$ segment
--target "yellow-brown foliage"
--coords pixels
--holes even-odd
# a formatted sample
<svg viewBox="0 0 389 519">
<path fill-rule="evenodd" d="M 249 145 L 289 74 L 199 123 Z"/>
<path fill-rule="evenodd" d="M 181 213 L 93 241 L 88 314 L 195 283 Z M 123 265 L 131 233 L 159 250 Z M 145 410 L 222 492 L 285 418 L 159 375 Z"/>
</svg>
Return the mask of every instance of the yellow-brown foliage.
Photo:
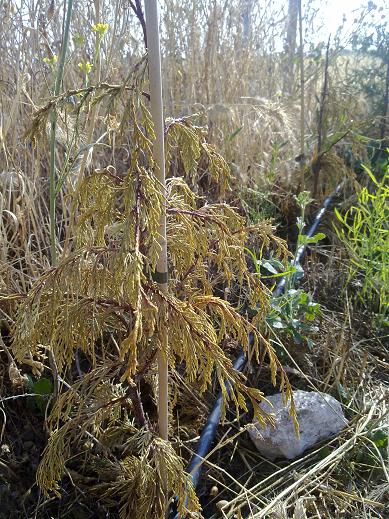
<svg viewBox="0 0 389 519">
<path fill-rule="evenodd" d="M 288 254 L 283 242 L 275 238 L 269 221 L 249 227 L 235 209 L 223 203 L 206 204 L 190 190 L 184 178 L 174 177 L 168 180 L 166 194 L 161 193 L 152 156 L 153 130 L 149 113 L 139 96 L 131 94 L 127 104 L 131 143 L 130 166 L 126 174 L 119 174 L 112 166 L 96 171 L 79 182 L 73 197 L 72 235 L 57 267 L 51 269 L 38 279 L 19 306 L 13 334 L 13 353 L 20 363 L 31 355 L 40 355 L 45 348 L 50 350 L 61 378 L 73 364 L 77 350 L 81 350 L 90 362 L 91 370 L 57 399 L 48 423 L 51 435 L 38 472 L 38 482 L 45 491 L 59 491 L 58 485 L 73 445 L 81 435 L 91 435 L 97 442 L 125 422 L 123 406 L 130 398 L 127 390 L 149 371 L 157 351 L 163 347 L 162 332 L 168 330 L 168 350 L 164 352 L 172 367 L 178 364 L 188 382 L 195 382 L 202 393 L 210 386 L 215 372 L 224 397 L 223 417 L 228 399 L 233 402 L 237 410 L 247 410 L 246 399 L 251 401 L 256 416 L 264 422 L 267 418 L 258 404 L 263 397 L 262 391 L 246 386 L 242 375 L 234 371 L 225 351 L 226 343 L 240 344 L 256 360 L 268 355 L 273 385 L 278 377 L 286 398 L 290 398 L 291 390 L 284 372 L 270 344 L 261 333 L 261 323 L 269 304 L 269 293 L 257 276 L 250 273 L 246 263 L 244 247 L 250 235 L 255 235 L 264 248 L 274 249 L 277 256 L 285 260 Z M 123 458 L 121 464 L 121 476 L 106 489 L 107 495 L 120 495 L 123 517 L 145 516 L 162 517 L 159 479 L 163 465 L 167 473 L 167 494 L 180 496 L 179 509 L 184 511 L 186 492 L 191 495 L 188 506 L 194 512 L 199 506 L 180 461 L 169 444 L 164 443 L 145 425 L 146 429 L 136 429 L 135 436 L 142 445 Z M 204 141 L 204 132 L 181 120 L 169 124 L 167 132 L 167 160 L 171 161 L 179 152 L 186 174 L 194 181 L 199 162 L 205 155 L 211 181 L 227 190 L 229 173 L 225 160 Z M 170 276 L 168 295 L 161 293 L 153 278 L 159 251 L 156 239 L 160 215 L 166 209 Z M 254 322 L 248 322 L 231 303 L 214 295 L 216 286 L 240 287 L 241 297 L 260 309 Z M 133 424 L 134 417 L 127 409 L 124 413 Z M 226 382 L 232 383 L 230 394 L 226 389 Z M 249 334 L 254 338 L 249 350 Z M 158 311 L 163 305 L 167 312 Z"/>
</svg>

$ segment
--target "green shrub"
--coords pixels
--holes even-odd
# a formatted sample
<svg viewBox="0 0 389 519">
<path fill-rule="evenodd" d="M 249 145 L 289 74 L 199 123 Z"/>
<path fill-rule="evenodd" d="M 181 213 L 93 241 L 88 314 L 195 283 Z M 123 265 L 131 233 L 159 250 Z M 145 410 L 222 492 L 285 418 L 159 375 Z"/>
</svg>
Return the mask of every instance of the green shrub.
<svg viewBox="0 0 389 519">
<path fill-rule="evenodd" d="M 364 168 L 371 180 L 374 188 L 363 187 L 357 195 L 357 204 L 351 207 L 343 216 L 335 209 L 336 218 L 342 223 L 341 228 L 335 227 L 338 236 L 346 248 L 351 260 L 349 278 L 357 281 L 358 291 L 358 298 L 364 307 L 376 313 L 380 323 L 388 324 L 389 262 L 389 234 L 388 230 L 389 214 L 389 208 L 388 204 L 389 190 L 388 182 L 389 176 L 389 163 L 387 162 L 382 176 L 378 181 L 378 176 L 366 167 Z"/>
</svg>

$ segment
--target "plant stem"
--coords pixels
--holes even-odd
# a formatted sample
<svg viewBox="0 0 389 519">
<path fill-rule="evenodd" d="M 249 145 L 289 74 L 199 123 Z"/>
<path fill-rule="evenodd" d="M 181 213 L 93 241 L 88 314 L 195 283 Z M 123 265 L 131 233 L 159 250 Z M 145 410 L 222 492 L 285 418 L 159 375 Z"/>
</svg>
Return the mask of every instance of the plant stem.
<svg viewBox="0 0 389 519">
<path fill-rule="evenodd" d="M 102 36 L 97 31 L 95 36 L 94 59 L 94 72 L 95 84 L 99 84 L 101 79 L 101 62 L 100 49 Z M 97 103 L 92 106 L 90 114 L 90 118 L 88 114 L 88 132 L 86 141 L 88 145 L 93 144 L 93 136 L 99 111 L 99 104 Z M 93 146 L 84 152 L 78 175 L 78 178 L 76 182 L 75 192 L 78 192 L 79 188 L 84 177 L 84 173 L 88 163 L 92 160 L 92 155 L 94 150 Z M 95 14 L 95 23 L 96 25 L 100 23 L 100 0 L 94 0 Z"/>
<path fill-rule="evenodd" d="M 50 233 L 51 255 L 51 262 L 54 267 L 57 263 L 57 249 L 56 244 L 57 240 L 56 231 L 56 177 L 55 162 L 56 140 L 56 131 L 57 115 L 54 108 L 51 115 L 50 157 L 50 176 L 49 180 L 50 198 Z M 68 43 L 73 0 L 67 0 L 67 6 L 66 19 L 62 42 L 60 59 L 59 61 L 54 90 L 54 97 L 58 96 L 59 94 L 63 78 L 64 68 Z"/>
<path fill-rule="evenodd" d="M 304 65 L 304 50 L 302 18 L 302 9 L 301 0 L 298 0 L 299 33 L 299 42 L 300 64 L 300 153 L 301 157 L 300 166 L 300 187 L 301 191 L 304 191 L 305 187 L 304 170 L 305 172 L 305 88 Z"/>
<path fill-rule="evenodd" d="M 87 167 L 92 161 L 94 149 L 94 142 L 93 137 L 96 123 L 99 113 L 99 104 L 95 103 L 92 107 L 87 116 L 87 131 L 85 151 L 81 155 L 82 157 L 74 187 L 74 193 L 78 193 L 83 180 L 85 171 Z M 94 56 L 93 62 L 94 66 L 93 70 L 94 82 L 97 86 L 101 80 L 101 57 L 100 48 L 102 37 L 97 31 L 95 37 L 93 56 Z M 75 211 L 71 218 L 64 244 L 64 252 L 67 253 L 71 238 L 71 234 L 78 214 Z M 94 21 L 95 25 L 100 24 L 100 0 L 94 0 L 94 6 L 95 14 Z M 89 87 L 89 76 L 87 76 L 85 87 Z"/>
<path fill-rule="evenodd" d="M 324 135 L 326 100 L 328 94 L 329 58 L 331 35 L 329 35 L 326 51 L 325 65 L 324 72 L 324 77 L 319 114 L 318 127 L 317 156 L 312 166 L 312 170 L 314 177 L 313 195 L 311 196 L 315 199 L 317 195 L 319 178 L 321 167 L 322 148 L 325 135 Z"/>
<path fill-rule="evenodd" d="M 154 157 L 157 167 L 157 175 L 164 197 L 166 193 L 165 181 L 164 138 L 164 129 L 162 95 L 161 66 L 159 31 L 157 0 L 145 0 L 146 25 L 148 48 L 151 110 L 156 138 L 153 151 Z M 168 363 L 167 356 L 168 340 L 166 326 L 161 332 L 161 347 L 158 353 L 158 385 L 159 389 L 158 404 L 159 433 L 162 439 L 168 440 Z M 156 277 L 160 290 L 166 293 L 168 288 L 167 248 L 166 235 L 166 209 L 164 209 L 160 218 L 158 240 L 161 249 L 156 268 Z M 167 311 L 166 307 L 159 309 L 164 315 Z"/>
<path fill-rule="evenodd" d="M 389 125 L 389 67 L 389 38 L 388 40 L 387 48 L 386 69 L 386 75 L 385 88 L 383 104 L 383 108 L 382 119 L 380 127 L 380 137 L 382 141 L 387 136 L 387 132 Z"/>
</svg>

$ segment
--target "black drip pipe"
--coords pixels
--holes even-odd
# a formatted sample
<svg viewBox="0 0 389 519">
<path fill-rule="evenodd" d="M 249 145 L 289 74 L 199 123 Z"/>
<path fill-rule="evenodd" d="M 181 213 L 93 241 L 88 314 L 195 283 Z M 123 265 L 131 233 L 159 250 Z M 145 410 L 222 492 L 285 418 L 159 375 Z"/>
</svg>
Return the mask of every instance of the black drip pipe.
<svg viewBox="0 0 389 519">
<path fill-rule="evenodd" d="M 223 397 L 221 391 L 217 399 L 198 440 L 196 451 L 193 455 L 186 471 L 190 476 L 194 487 L 196 488 L 200 478 L 203 465 L 203 460 L 209 452 L 217 430 L 220 421 Z M 315 217 L 307 233 L 307 237 L 312 237 L 315 233 L 324 215 L 332 205 L 333 201 L 339 194 L 344 186 L 344 181 L 337 186 L 334 192 L 325 199 L 321 208 Z M 235 371 L 243 371 L 247 360 L 244 352 L 241 348 L 233 365 Z M 279 282 L 273 291 L 272 296 L 277 297 L 281 295 L 285 288 L 286 277 L 283 277 Z M 304 244 L 297 250 L 294 262 L 295 265 L 299 264 L 306 251 L 308 244 Z M 179 515 L 177 511 L 176 501 L 174 501 L 171 507 L 168 519 L 179 519 Z M 227 382 L 226 387 L 228 394 L 231 386 Z M 250 344 L 254 338 L 250 335 Z"/>
<path fill-rule="evenodd" d="M 306 235 L 310 238 L 314 236 L 321 221 L 324 215 L 332 205 L 333 201 L 340 193 L 345 185 L 345 181 L 342 181 L 336 188 L 332 194 L 325 199 L 321 208 L 316 215 Z M 300 246 L 296 253 L 294 261 L 294 265 L 300 264 L 301 260 L 305 253 L 308 243 Z M 273 293 L 273 297 L 280 296 L 284 289 L 287 277 L 283 277 L 277 285 Z"/>
<path fill-rule="evenodd" d="M 220 392 L 212 410 L 203 429 L 197 445 L 197 449 L 190 462 L 186 470 L 190 475 L 194 486 L 196 488 L 201 474 L 201 469 L 203 462 L 203 458 L 207 455 L 214 438 L 221 416 L 222 402 L 223 398 L 221 392 Z M 233 366 L 236 371 L 242 371 L 246 363 L 246 358 L 243 350 L 240 350 L 238 355 L 233 365 Z M 230 390 L 230 385 L 228 382 L 226 386 L 228 394 Z M 252 337 L 250 337 L 250 344 L 252 341 Z"/>
</svg>

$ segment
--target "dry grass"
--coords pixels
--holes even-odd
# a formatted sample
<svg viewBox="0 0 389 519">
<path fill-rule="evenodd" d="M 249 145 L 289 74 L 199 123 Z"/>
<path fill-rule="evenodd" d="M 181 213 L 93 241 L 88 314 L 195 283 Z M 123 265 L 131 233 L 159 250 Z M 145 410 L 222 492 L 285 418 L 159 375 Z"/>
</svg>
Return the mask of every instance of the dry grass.
<svg viewBox="0 0 389 519">
<path fill-rule="evenodd" d="M 287 348 L 292 354 L 287 362 L 289 375 L 298 389 L 321 391 L 332 394 L 343 402 L 344 411 L 349 420 L 349 426 L 334 440 L 323 442 L 295 461 L 268 462 L 253 447 L 244 428 L 245 419 L 238 424 L 235 419 L 225 425 L 210 463 L 206 462 L 206 477 L 201 491 L 205 499 L 205 510 L 211 519 L 241 517 L 249 519 L 270 518 L 274 519 L 319 518 L 331 519 L 348 517 L 367 518 L 386 518 L 388 510 L 389 475 L 387 461 L 372 439 L 377 431 L 386 432 L 389 423 L 388 390 L 388 354 L 381 340 L 361 339 L 351 322 L 344 322 L 344 313 L 325 311 L 320 328 L 320 339 L 314 353 L 305 353 L 306 359 L 294 355 L 292 347 Z M 216 485 L 219 491 L 216 497 L 210 496 L 210 488 Z M 216 512 L 215 503 L 225 500 L 222 511 Z"/>
</svg>

